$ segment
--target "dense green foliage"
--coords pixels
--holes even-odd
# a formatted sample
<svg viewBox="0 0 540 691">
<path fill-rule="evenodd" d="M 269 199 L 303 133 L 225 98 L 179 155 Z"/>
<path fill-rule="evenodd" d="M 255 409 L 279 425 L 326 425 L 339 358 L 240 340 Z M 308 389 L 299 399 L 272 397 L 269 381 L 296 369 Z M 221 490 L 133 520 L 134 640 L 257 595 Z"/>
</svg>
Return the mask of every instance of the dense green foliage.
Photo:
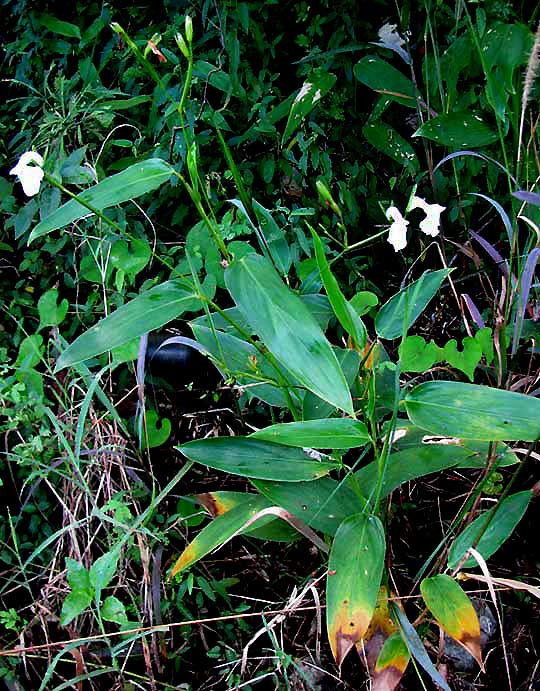
<svg viewBox="0 0 540 691">
<path fill-rule="evenodd" d="M 391 602 L 398 587 L 424 597 L 431 619 L 483 664 L 477 615 L 454 577 L 461 568 L 476 569 L 510 539 L 537 493 L 537 478 L 525 468 L 540 434 L 537 380 L 539 214 L 537 130 L 538 11 L 499 0 L 440 2 L 253 2 L 73 3 L 72 7 L 2 0 L 2 79 L 8 94 L 0 120 L 0 262 L 0 424 L 6 511 L 0 518 L 0 634 L 5 648 L 53 642 L 50 655 L 33 662 L 29 674 L 45 690 L 83 683 L 134 688 L 141 682 L 194 689 L 211 680 L 231 687 L 268 674 L 280 689 L 296 678 L 313 689 L 300 660 L 279 645 L 274 621 L 264 633 L 274 648 L 261 667 L 247 662 L 255 626 L 240 618 L 250 606 L 236 598 L 240 571 L 202 559 L 240 534 L 258 558 L 287 549 L 301 566 L 278 592 L 283 600 L 296 583 L 307 598 L 312 568 L 322 584 L 326 571 L 327 671 L 340 666 L 353 646 L 365 649 L 370 677 L 379 691 L 397 688 L 411 656 L 440 688 L 450 688 L 421 643 L 434 635 L 412 605 L 405 613 Z M 389 546 L 400 539 L 391 492 L 432 473 L 456 472 L 453 493 L 468 499 L 443 520 L 443 538 L 427 538 L 431 548 L 417 555 L 418 574 L 397 574 Z M 200 355 L 182 383 L 158 381 L 182 410 L 165 413 L 143 385 L 147 334 L 170 325 L 177 329 L 169 344 Z M 174 428 L 208 361 L 223 383 L 202 394 L 181 431 Z M 210 644 L 179 623 L 211 616 L 234 615 L 211 629 Z M 8 684 L 18 684 L 20 655 L 16 652 L 0 660 Z M 207 423 L 202 409 L 216 402 L 233 416 Z M 196 660 L 202 653 L 219 664 L 205 679 Z M 311 569 L 302 565 L 309 539 L 318 551 Z M 37 152 L 28 171 L 22 158 L 27 151 Z"/>
</svg>

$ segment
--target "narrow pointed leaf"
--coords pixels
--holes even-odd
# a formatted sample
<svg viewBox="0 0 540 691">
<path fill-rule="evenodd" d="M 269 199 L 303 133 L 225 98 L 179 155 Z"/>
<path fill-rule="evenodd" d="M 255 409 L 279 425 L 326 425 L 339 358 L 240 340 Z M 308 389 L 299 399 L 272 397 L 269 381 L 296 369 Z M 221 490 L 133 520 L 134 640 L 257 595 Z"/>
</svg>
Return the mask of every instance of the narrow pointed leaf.
<svg viewBox="0 0 540 691">
<path fill-rule="evenodd" d="M 485 560 L 489 559 L 511 535 L 524 514 L 532 497 L 531 491 L 523 491 L 509 496 L 502 501 L 496 512 L 494 507 L 473 521 L 457 538 L 452 545 L 448 557 L 448 564 L 450 569 L 455 569 L 470 548 L 477 542 L 476 549 Z M 470 556 L 463 564 L 464 569 L 476 566 L 476 560 Z"/>
<path fill-rule="evenodd" d="M 385 550 L 385 538 L 383 526 L 377 517 L 364 514 L 357 514 L 347 518 L 340 526 L 336 534 L 330 555 L 327 582 L 327 628 L 330 644 L 336 663 L 340 666 L 351 648 L 364 638 L 374 612 L 383 571 Z"/>
<path fill-rule="evenodd" d="M 392 609 L 400 628 L 401 636 L 407 647 L 411 655 L 423 668 L 430 676 L 435 683 L 444 691 L 452 691 L 448 685 L 432 662 L 423 644 L 416 631 L 400 608 L 393 604 Z"/>
<path fill-rule="evenodd" d="M 446 574 L 440 574 L 430 578 L 424 579 L 419 586 L 426 605 L 438 623 L 448 635 L 460 643 L 477 661 L 482 668 L 482 660 L 480 638 L 480 623 L 476 612 L 470 600 L 463 590 L 455 580 Z"/>
<path fill-rule="evenodd" d="M 322 243 L 316 232 L 311 228 L 314 244 L 316 259 L 323 284 L 333 310 L 341 325 L 349 336 L 351 336 L 354 345 L 357 350 L 361 350 L 366 346 L 367 334 L 366 329 L 361 319 L 353 308 L 345 298 L 341 290 L 337 281 L 333 275 L 325 255 Z"/>
<path fill-rule="evenodd" d="M 177 280 L 172 280 L 148 290 L 100 321 L 79 337 L 62 353 L 57 363 L 56 371 L 96 356 L 113 349 L 143 334 L 160 327 L 177 317 L 185 311 L 196 309 L 198 301 L 188 284 Z"/>
<path fill-rule="evenodd" d="M 175 563 L 171 572 L 171 578 L 187 568 L 230 539 L 249 519 L 268 506 L 267 500 L 263 497 L 255 497 L 232 508 L 225 513 L 216 517 L 198 533 L 197 537 L 187 546 Z"/>
<path fill-rule="evenodd" d="M 362 422 L 348 418 L 313 420 L 272 425 L 253 433 L 250 438 L 259 439 L 289 446 L 305 448 L 306 447 L 336 449 L 345 449 L 361 447 L 367 444 L 370 438 L 366 425 Z"/>
<path fill-rule="evenodd" d="M 442 283 L 451 270 L 443 269 L 436 271 L 427 271 L 418 279 L 389 299 L 380 309 L 375 320 L 375 327 L 378 335 L 385 339 L 395 339 L 403 334 L 404 327 L 409 328 L 421 314 L 440 287 Z M 408 320 L 404 324 L 405 315 Z"/>
<path fill-rule="evenodd" d="M 134 164 L 121 172 L 109 177 L 92 187 L 81 192 L 79 197 L 94 208 L 101 212 L 108 208 L 135 198 L 158 188 L 169 179 L 173 171 L 172 167 L 162 159 L 154 158 Z M 72 199 L 41 221 L 31 232 L 28 242 L 30 243 L 37 238 L 64 227 L 74 221 L 86 216 L 91 212 L 76 200 Z"/>
<path fill-rule="evenodd" d="M 313 459 L 304 450 L 249 438 L 237 437 L 215 437 L 206 439 L 192 441 L 177 447 L 188 459 L 221 471 L 250 478 L 296 482 L 314 480 L 328 474 L 331 470 L 337 467 L 335 463 Z"/>
<path fill-rule="evenodd" d="M 267 260 L 255 254 L 249 254 L 229 266 L 225 273 L 225 281 L 229 291 L 253 330 L 261 339 L 281 365 L 295 376 L 300 384 L 330 403 L 353 416 L 353 407 L 351 395 L 342 371 L 330 344 L 309 311 L 299 298 L 287 287 Z"/>
<path fill-rule="evenodd" d="M 435 434 L 489 441 L 534 441 L 540 437 L 540 399 L 522 394 L 479 385 L 456 382 L 438 381 L 436 382 L 425 382 L 416 387 L 406 395 L 404 401 L 408 416 L 415 425 Z"/>
<path fill-rule="evenodd" d="M 298 532 L 284 521 L 272 516 L 266 516 L 257 521 L 256 525 L 248 528 L 243 532 L 251 537 L 259 539 L 286 542 L 292 542 L 299 538 Z M 254 499 L 256 495 L 246 492 L 224 491 L 212 492 L 194 495 L 198 502 L 207 509 L 210 514 L 214 517 L 221 515 L 233 508 L 246 502 Z M 271 507 L 272 503 L 267 499 L 265 508 Z"/>
</svg>

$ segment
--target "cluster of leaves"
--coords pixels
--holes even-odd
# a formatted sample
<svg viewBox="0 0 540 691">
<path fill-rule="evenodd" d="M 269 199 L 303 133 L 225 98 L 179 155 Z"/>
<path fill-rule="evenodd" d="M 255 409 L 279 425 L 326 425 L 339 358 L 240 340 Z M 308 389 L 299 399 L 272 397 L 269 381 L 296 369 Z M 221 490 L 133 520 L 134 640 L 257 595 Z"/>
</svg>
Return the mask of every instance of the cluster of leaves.
<svg viewBox="0 0 540 691">
<path fill-rule="evenodd" d="M 71 16 L 12 2 L 13 34 L 6 42 L 4 69 L 12 94 L 1 123 L 6 167 L 25 149 L 43 153 L 45 180 L 39 196 L 23 201 L 13 181 L 1 178 L 4 227 L 0 250 L 13 279 L 1 279 L 3 310 L 12 319 L 5 331 L 4 383 L 0 389 L 1 428 L 23 440 L 6 448 L 10 463 L 23 459 L 20 486 L 39 475 L 51 483 L 55 455 L 78 470 L 91 398 L 97 397 L 115 423 L 125 428 L 99 379 L 112 369 L 127 379 L 125 364 L 137 358 L 139 339 L 175 320 L 189 318 L 193 339 L 181 339 L 204 353 L 242 393 L 241 406 L 254 401 L 274 423 L 250 435 L 196 440 L 177 447 L 187 461 L 179 478 L 195 464 L 248 479 L 254 492 L 214 492 L 189 498 L 209 509 L 214 516 L 180 555 L 171 571 L 174 577 L 240 532 L 262 540 L 296 541 L 299 533 L 328 554 L 327 627 L 330 645 L 338 666 L 353 647 L 366 651 L 376 689 L 396 688 L 412 655 L 441 688 L 448 688 L 402 609 L 388 605 L 391 566 L 386 555 L 388 530 L 384 499 L 406 482 L 431 473 L 456 468 L 481 470 L 481 483 L 456 520 L 457 538 L 425 565 L 420 590 L 433 619 L 481 662 L 479 619 L 454 574 L 490 558 L 515 529 L 534 493 L 511 491 L 516 476 L 504 485 L 498 504 L 465 526 L 470 509 L 501 468 L 518 464 L 508 442 L 538 440 L 539 399 L 503 389 L 519 371 L 525 341 L 537 332 L 533 302 L 537 236 L 518 227 L 518 202 L 528 203 L 524 222 L 538 234 L 538 198 L 525 191 L 537 174 L 534 127 L 523 139 L 528 97 L 522 103 L 520 81 L 536 38 L 508 6 L 503 24 L 500 3 L 487 2 L 472 15 L 466 5 L 401 4 L 398 26 L 378 26 L 384 2 L 373 2 L 369 16 L 356 2 L 322 3 L 318 14 L 309 3 L 296 3 L 287 15 L 278 2 L 198 3 L 187 13 L 170 1 L 152 24 L 140 8 L 125 27 L 118 8 L 75 5 Z M 501 286 L 496 297 L 458 294 L 440 242 L 443 269 L 423 271 L 415 282 L 412 253 L 384 262 L 388 276 L 379 280 L 386 239 L 370 229 L 386 223 L 384 208 L 407 200 L 427 184 L 446 209 L 457 251 L 480 267 L 471 239 L 489 256 Z M 141 514 L 115 514 L 114 527 L 129 525 L 127 536 L 111 531 L 96 560 L 66 559 L 67 594 L 58 623 L 62 627 L 91 612 L 101 632 L 105 621 L 129 630 L 136 610 L 108 591 L 133 544 L 130 535 L 152 526 L 156 543 L 171 537 L 152 523 L 157 507 L 177 481 L 175 477 Z M 407 333 L 424 318 L 446 281 L 476 326 L 441 345 Z M 148 410 L 141 446 L 158 446 L 167 440 L 171 424 Z M 69 405 L 65 379 L 85 391 L 75 431 L 60 419 Z M 424 373 L 440 362 L 448 363 L 447 376 L 456 380 L 404 385 L 402 373 Z M 488 208 L 487 235 L 468 231 Z M 106 520 L 111 498 L 92 512 Z M 432 250 L 413 238 L 423 260 Z M 181 584 L 182 600 L 194 585 Z"/>
</svg>

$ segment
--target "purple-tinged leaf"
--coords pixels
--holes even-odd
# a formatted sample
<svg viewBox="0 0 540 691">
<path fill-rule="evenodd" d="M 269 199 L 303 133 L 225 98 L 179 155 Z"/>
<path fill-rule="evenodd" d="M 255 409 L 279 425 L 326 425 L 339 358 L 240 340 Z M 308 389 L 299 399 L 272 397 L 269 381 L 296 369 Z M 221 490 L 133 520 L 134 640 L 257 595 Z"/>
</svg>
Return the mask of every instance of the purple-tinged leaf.
<svg viewBox="0 0 540 691">
<path fill-rule="evenodd" d="M 540 206 L 540 194 L 523 190 L 519 190 L 512 193 L 512 196 L 521 201 L 532 204 L 536 206 Z"/>
<path fill-rule="evenodd" d="M 520 301 L 516 314 L 511 354 L 514 355 L 517 349 L 522 330 L 524 318 L 535 268 L 540 256 L 540 248 L 534 248 L 529 254 L 526 261 L 524 269 L 521 276 L 518 293 Z"/>
<path fill-rule="evenodd" d="M 477 241 L 494 261 L 498 266 L 504 275 L 508 278 L 508 265 L 506 261 L 499 253 L 494 247 L 494 246 L 477 233 L 475 231 L 469 230 L 471 237 Z"/>
<path fill-rule="evenodd" d="M 485 324 L 478 309 L 475 304 L 471 297 L 467 294 L 463 292 L 462 297 L 469 311 L 471 316 L 475 323 L 479 328 L 485 328 Z"/>
<path fill-rule="evenodd" d="M 473 196 L 479 197 L 489 202 L 496 210 L 499 214 L 504 225 L 506 230 L 510 246 L 512 246 L 513 236 L 513 229 L 511 221 L 508 215 L 504 209 L 497 201 L 486 195 L 479 193 L 469 193 Z"/>
</svg>

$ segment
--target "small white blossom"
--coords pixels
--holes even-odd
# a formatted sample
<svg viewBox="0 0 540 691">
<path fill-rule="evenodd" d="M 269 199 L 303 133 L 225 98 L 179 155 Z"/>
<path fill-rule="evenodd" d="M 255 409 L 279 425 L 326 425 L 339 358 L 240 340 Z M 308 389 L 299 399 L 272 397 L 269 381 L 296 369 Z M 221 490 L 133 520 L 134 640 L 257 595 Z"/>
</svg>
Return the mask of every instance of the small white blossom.
<svg viewBox="0 0 540 691">
<path fill-rule="evenodd" d="M 412 199 L 409 209 L 411 210 L 419 208 L 426 214 L 426 218 L 420 222 L 419 227 L 422 232 L 432 237 L 434 237 L 438 235 L 440 231 L 440 215 L 447 208 L 437 204 L 428 204 L 424 199 L 414 196 Z"/>
<path fill-rule="evenodd" d="M 15 167 L 10 170 L 9 173 L 17 176 L 22 185 L 24 193 L 28 196 L 35 196 L 39 191 L 44 174 L 42 168 L 44 161 L 41 155 L 33 151 L 29 151 L 22 154 Z M 37 165 L 30 165 L 33 163 Z"/>
<path fill-rule="evenodd" d="M 373 45 L 378 45 L 390 50 L 394 51 L 402 57 L 407 64 L 410 64 L 410 60 L 409 56 L 402 46 L 405 44 L 405 40 L 400 35 L 397 31 L 397 25 L 395 24 L 385 23 L 378 32 L 378 34 L 380 41 Z"/>
<path fill-rule="evenodd" d="M 393 222 L 389 229 L 388 242 L 393 245 L 395 252 L 399 251 L 405 248 L 407 243 L 406 235 L 408 222 L 404 218 L 401 213 L 397 208 L 392 206 L 387 209 L 386 214 L 388 220 L 392 220 Z"/>
<path fill-rule="evenodd" d="M 308 82 L 305 82 L 296 96 L 293 103 L 296 103 L 303 99 L 311 90 L 313 86 L 313 84 Z"/>
</svg>

